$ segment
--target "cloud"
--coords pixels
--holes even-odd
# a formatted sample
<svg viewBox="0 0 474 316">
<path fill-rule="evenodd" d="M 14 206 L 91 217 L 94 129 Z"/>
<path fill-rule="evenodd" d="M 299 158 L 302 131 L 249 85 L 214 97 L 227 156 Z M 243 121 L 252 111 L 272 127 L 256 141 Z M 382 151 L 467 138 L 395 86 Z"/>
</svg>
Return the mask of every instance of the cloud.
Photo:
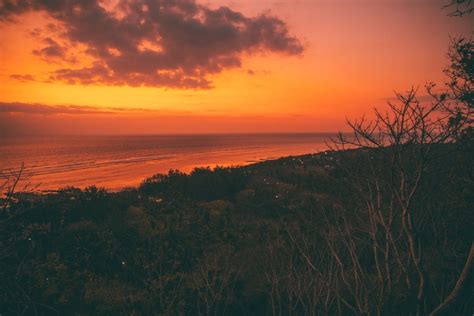
<svg viewBox="0 0 474 316">
<path fill-rule="evenodd" d="M 5 0 L 0 8 L 0 20 L 10 21 L 15 17 L 27 11 L 46 11 L 61 27 L 58 35 L 70 46 L 84 45 L 86 56 L 95 60 L 89 66 L 80 68 L 59 68 L 51 75 L 51 79 L 71 83 L 165 87 L 178 88 L 209 88 L 213 86 L 209 76 L 231 68 L 241 67 L 243 55 L 265 52 L 279 53 L 286 55 L 300 55 L 303 51 L 303 46 L 297 38 L 291 35 L 285 22 L 276 17 L 265 14 L 254 17 L 248 17 L 227 7 L 212 9 L 193 0 L 144 0 L 130 1 L 122 0 L 113 8 L 104 5 L 98 0 Z M 65 47 L 60 45 L 54 39 L 48 38 L 46 46 L 35 51 L 37 55 L 68 61 Z"/>
<path fill-rule="evenodd" d="M 0 113 L 16 113 L 39 114 L 49 115 L 54 114 L 94 114 L 109 113 L 113 113 L 113 111 L 109 109 L 100 109 L 88 106 L 64 105 L 48 105 L 36 103 L 6 102 L 0 102 Z"/>
<path fill-rule="evenodd" d="M 12 74 L 11 76 L 10 74 L 10 79 L 18 80 L 19 81 L 24 82 L 31 81 L 35 81 L 35 78 L 33 76 L 26 74 L 27 75 L 16 74 Z"/>
<path fill-rule="evenodd" d="M 307 132 L 314 131 L 316 126 L 318 130 L 335 131 L 345 127 L 344 119 L 328 115 L 316 116 L 312 115 L 276 114 L 263 115 L 239 114 L 230 115 L 216 112 L 196 113 L 162 110 L 150 110 L 146 113 L 139 109 L 96 108 L 80 106 L 49 106 L 21 103 L 12 105 L 9 109 L 0 104 L 0 140 L 15 142 L 16 136 L 69 135 L 108 135 L 181 134 L 212 133 L 238 133 L 261 132 L 277 133 L 286 132 Z"/>
<path fill-rule="evenodd" d="M 44 48 L 33 50 L 33 54 L 39 56 L 44 60 L 50 63 L 52 62 L 63 61 L 74 63 L 77 61 L 75 57 L 69 56 L 67 47 L 61 45 L 56 41 L 49 37 L 45 37 L 41 42 L 45 44 Z"/>
<path fill-rule="evenodd" d="M 65 114 L 79 115 L 86 114 L 108 114 L 129 113 L 152 112 L 161 114 L 165 113 L 168 114 L 177 112 L 175 111 L 159 111 L 141 108 L 130 108 L 108 107 L 81 106 L 77 105 L 52 105 L 37 103 L 7 102 L 0 102 L 0 113 L 9 113 L 38 114 L 46 115 Z M 181 114 L 185 114 L 184 112 L 180 112 Z"/>
</svg>

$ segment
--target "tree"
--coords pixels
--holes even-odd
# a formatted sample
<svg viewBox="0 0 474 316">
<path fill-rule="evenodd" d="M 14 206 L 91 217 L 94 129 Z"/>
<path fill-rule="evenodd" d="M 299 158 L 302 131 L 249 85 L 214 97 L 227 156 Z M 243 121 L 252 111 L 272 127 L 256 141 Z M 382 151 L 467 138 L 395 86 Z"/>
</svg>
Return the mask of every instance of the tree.
<svg viewBox="0 0 474 316">
<path fill-rule="evenodd" d="M 451 2 L 444 7 L 453 10 L 448 14 L 451 16 L 456 16 L 461 17 L 464 15 L 472 13 L 474 11 L 473 2 L 472 0 L 451 0 Z"/>
</svg>

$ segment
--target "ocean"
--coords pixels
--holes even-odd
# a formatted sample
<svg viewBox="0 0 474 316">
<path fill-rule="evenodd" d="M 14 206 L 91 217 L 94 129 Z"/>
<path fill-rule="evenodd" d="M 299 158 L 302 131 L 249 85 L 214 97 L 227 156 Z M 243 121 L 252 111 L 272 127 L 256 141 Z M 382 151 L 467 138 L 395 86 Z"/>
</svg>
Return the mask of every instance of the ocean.
<svg viewBox="0 0 474 316">
<path fill-rule="evenodd" d="M 17 137 L 0 139 L 0 172 L 4 173 L 13 170 L 17 170 L 24 164 L 25 172 L 29 177 L 30 187 L 39 190 L 53 190 L 68 186 L 83 187 L 94 185 L 112 190 L 118 190 L 126 187 L 139 185 L 144 179 L 158 173 L 165 173 L 172 169 L 189 172 L 196 167 L 234 166 L 244 165 L 285 156 L 319 152 L 325 150 L 332 134 L 306 133 L 304 134 L 230 134 L 184 135 L 122 136 L 72 136 L 50 137 Z"/>
</svg>

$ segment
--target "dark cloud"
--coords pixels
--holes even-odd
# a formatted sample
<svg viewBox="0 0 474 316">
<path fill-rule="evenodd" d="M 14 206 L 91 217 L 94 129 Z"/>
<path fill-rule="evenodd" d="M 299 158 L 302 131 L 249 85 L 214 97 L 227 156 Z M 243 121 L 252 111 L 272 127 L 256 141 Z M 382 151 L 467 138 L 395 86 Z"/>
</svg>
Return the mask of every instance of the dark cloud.
<svg viewBox="0 0 474 316">
<path fill-rule="evenodd" d="M 8 102 L 7 102 L 0 102 L 0 113 L 13 113 L 36 114 L 50 115 L 61 114 L 113 114 L 122 113 L 145 112 L 152 112 L 161 113 L 161 112 L 153 110 L 141 108 L 129 108 L 107 107 L 80 106 L 78 105 L 52 105 L 37 103 Z"/>
<path fill-rule="evenodd" d="M 48 37 L 42 40 L 42 43 L 46 45 L 42 48 L 37 50 L 33 50 L 33 54 L 39 56 L 43 59 L 48 62 L 64 61 L 73 63 L 77 60 L 73 57 L 69 56 L 67 47 L 61 46 L 58 42 Z"/>
<path fill-rule="evenodd" d="M 11 77 L 9 78 L 23 82 L 30 81 L 35 81 L 35 78 L 33 76 L 29 75 L 26 75 L 14 74 L 9 76 Z"/>
<path fill-rule="evenodd" d="M 103 110 L 88 106 L 64 105 L 48 105 L 35 103 L 5 102 L 0 102 L 0 113 L 16 113 L 39 114 L 49 115 L 56 114 L 94 114 L 109 113 L 113 113 L 113 111 L 108 109 Z"/>
<path fill-rule="evenodd" d="M 215 74 L 227 69 L 241 66 L 241 58 L 244 53 L 271 52 L 293 55 L 301 54 L 304 48 L 298 39 L 290 35 L 286 24 L 277 17 L 266 15 L 247 17 L 226 7 L 211 9 L 192 0 L 154 0 L 120 1 L 115 10 L 109 10 L 102 6 L 99 0 L 5 0 L 0 8 L 0 19 L 9 20 L 23 12 L 35 10 L 45 11 L 61 25 L 61 37 L 70 45 L 82 44 L 87 48 L 85 53 L 96 61 L 92 66 L 81 68 L 67 68 L 59 69 L 52 75 L 52 79 L 70 83 L 145 86 L 160 86 L 178 88 L 209 88 L 212 84 L 208 79 L 210 74 Z M 65 48 L 50 38 L 46 46 L 34 52 L 43 57 L 51 57 L 68 61 Z"/>
</svg>

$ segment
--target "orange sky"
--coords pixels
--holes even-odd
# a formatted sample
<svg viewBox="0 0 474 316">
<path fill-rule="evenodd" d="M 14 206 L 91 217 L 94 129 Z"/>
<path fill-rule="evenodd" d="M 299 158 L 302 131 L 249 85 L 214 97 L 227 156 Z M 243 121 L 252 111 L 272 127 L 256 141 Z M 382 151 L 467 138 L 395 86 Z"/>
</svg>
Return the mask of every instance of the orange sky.
<svg viewBox="0 0 474 316">
<path fill-rule="evenodd" d="M 187 48 L 176 47 L 183 56 L 175 68 L 156 68 L 158 72 L 173 75 L 191 65 L 186 76 L 206 80 L 209 86 L 185 87 L 172 81 L 150 83 L 150 76 L 130 86 L 132 78 L 142 78 L 134 73 L 122 81 L 116 70 L 113 79 L 100 79 L 90 84 L 76 80 L 75 85 L 54 75 L 58 69 L 79 69 L 91 66 L 99 57 L 86 51 L 92 44 L 85 34 L 67 34 L 69 20 L 63 18 L 58 24 L 58 11 L 28 9 L 7 14 L 3 11 L 4 19 L 0 26 L 0 134 L 61 133 L 68 134 L 258 132 L 297 132 L 334 131 L 345 129 L 345 119 L 369 113 L 372 107 L 381 105 L 393 95 L 393 90 L 403 90 L 432 81 L 442 83 L 444 78 L 442 72 L 447 63 L 446 54 L 450 36 L 470 34 L 472 17 L 461 19 L 447 16 L 448 11 L 441 8 L 447 1 L 429 0 L 286 0 L 238 0 L 198 1 L 206 9 L 195 16 L 226 6 L 245 17 L 240 27 L 259 25 L 261 32 L 278 32 L 253 44 L 246 32 L 238 40 L 238 44 L 230 41 L 216 46 L 200 33 L 191 33 L 188 41 L 197 41 L 198 45 L 209 46 L 209 50 L 190 50 L 189 54 L 203 54 L 197 64 L 188 64 Z M 112 0 L 105 0 L 100 5 L 117 20 L 122 13 L 133 15 L 115 7 Z M 256 19 L 262 12 L 286 23 L 286 33 L 282 33 L 279 24 Z M 227 59 L 219 59 L 219 71 L 208 65 L 208 59 L 217 57 L 240 61 L 240 65 L 227 66 Z M 49 54 L 41 49 L 53 46 L 49 38 L 67 51 L 67 55 Z M 159 52 L 161 44 L 142 42 L 143 48 Z M 108 61 L 123 53 L 110 46 Z M 216 37 L 226 25 L 215 23 Z M 184 41 L 171 41 L 170 48 L 175 46 Z M 101 25 L 97 25 L 97 33 L 102 32 Z M 228 46 L 236 47 L 233 52 Z"/>
</svg>

